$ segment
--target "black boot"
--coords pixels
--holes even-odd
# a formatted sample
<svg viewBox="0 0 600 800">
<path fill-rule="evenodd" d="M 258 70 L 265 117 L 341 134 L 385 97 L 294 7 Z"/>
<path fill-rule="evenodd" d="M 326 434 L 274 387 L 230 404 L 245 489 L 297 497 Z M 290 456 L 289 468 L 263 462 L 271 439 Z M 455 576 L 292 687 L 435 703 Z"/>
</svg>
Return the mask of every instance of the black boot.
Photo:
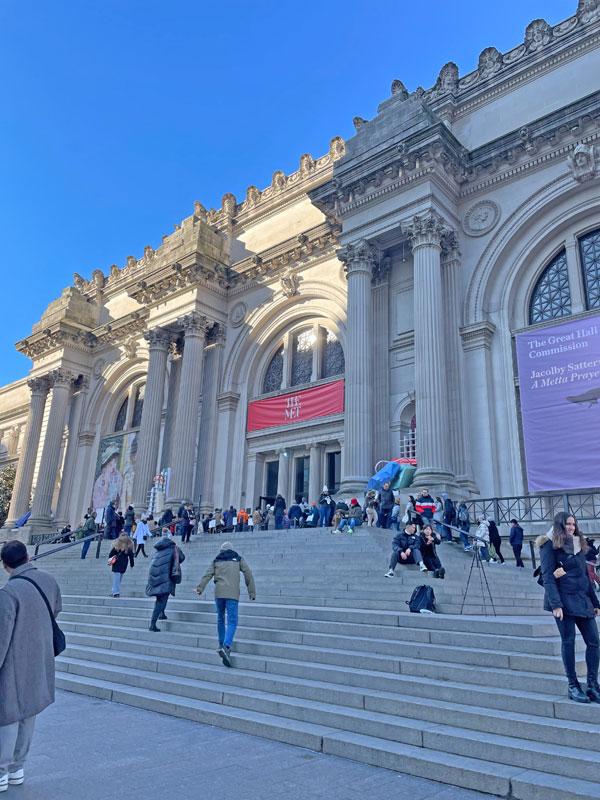
<svg viewBox="0 0 600 800">
<path fill-rule="evenodd" d="M 158 619 L 161 620 L 166 620 L 168 619 L 165 613 L 163 612 L 159 615 Z"/>
<path fill-rule="evenodd" d="M 160 629 L 155 625 L 157 624 L 152 624 L 149 626 L 149 630 L 153 632 L 160 632 Z"/>
<path fill-rule="evenodd" d="M 582 691 L 581 687 L 578 682 L 574 682 L 569 684 L 568 689 L 568 695 L 569 699 L 575 702 L 582 703 L 590 703 L 591 701 L 587 695 Z"/>
<path fill-rule="evenodd" d="M 445 577 L 445 568 L 442 567 L 439 571 L 439 577 L 442 579 L 446 578 Z"/>
<path fill-rule="evenodd" d="M 586 694 L 590 701 L 600 703 L 600 687 L 597 680 L 593 681 L 588 680 L 587 685 L 587 690 Z"/>
<path fill-rule="evenodd" d="M 438 578 L 440 577 L 439 572 L 440 571 L 436 569 L 433 573 L 433 577 L 437 579 Z"/>
</svg>

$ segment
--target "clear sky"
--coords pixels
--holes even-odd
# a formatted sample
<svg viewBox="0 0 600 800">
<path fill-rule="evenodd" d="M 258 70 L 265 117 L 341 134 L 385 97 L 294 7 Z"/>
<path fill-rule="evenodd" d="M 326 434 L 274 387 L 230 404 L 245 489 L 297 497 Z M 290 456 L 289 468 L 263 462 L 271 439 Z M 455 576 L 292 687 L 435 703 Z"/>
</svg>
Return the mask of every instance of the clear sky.
<svg viewBox="0 0 600 800">
<path fill-rule="evenodd" d="M 161 237 L 192 212 L 196 198 L 208 207 L 219 207 L 223 193 L 232 192 L 242 201 L 247 185 L 268 186 L 274 170 L 295 171 L 301 154 L 324 155 L 333 136 L 351 137 L 353 116 L 373 117 L 379 102 L 389 96 L 392 78 L 400 78 L 409 89 L 432 86 L 443 63 L 455 60 L 462 75 L 476 67 L 480 50 L 493 45 L 503 52 L 521 43 L 527 23 L 543 15 L 552 24 L 574 13 L 578 0 L 507 0 L 497 3 L 469 0 L 413 2 L 402 0 L 219 0 L 0 0 L 0 202 L 2 322 L 0 326 L 0 385 L 26 376 L 31 362 L 14 350 L 14 342 L 27 335 L 50 301 L 72 282 L 75 271 L 89 278 L 93 269 L 125 264 L 126 255 L 141 256 L 146 243 L 158 247 Z"/>
</svg>

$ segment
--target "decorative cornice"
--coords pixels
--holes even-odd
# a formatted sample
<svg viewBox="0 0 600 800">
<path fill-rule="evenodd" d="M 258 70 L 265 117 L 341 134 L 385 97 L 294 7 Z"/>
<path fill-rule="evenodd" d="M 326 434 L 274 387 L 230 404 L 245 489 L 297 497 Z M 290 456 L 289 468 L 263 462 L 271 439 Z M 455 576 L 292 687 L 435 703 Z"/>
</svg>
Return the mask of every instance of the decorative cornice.
<svg viewBox="0 0 600 800">
<path fill-rule="evenodd" d="M 328 221 L 317 226 L 264 251 L 259 252 L 237 263 L 230 273 L 230 283 L 234 292 L 262 282 L 268 282 L 280 275 L 289 276 L 293 270 L 306 266 L 313 261 L 333 251 L 338 242 L 339 227 Z"/>
<path fill-rule="evenodd" d="M 184 291 L 194 286 L 204 286 L 224 296 L 229 285 L 229 269 L 222 264 L 201 262 L 194 260 L 188 264 L 177 262 L 167 265 L 152 275 L 132 285 L 128 291 L 128 295 L 143 305 L 151 305 Z"/>
<path fill-rule="evenodd" d="M 134 335 L 143 333 L 146 327 L 146 323 L 149 313 L 147 309 L 143 308 L 134 311 L 116 320 L 98 327 L 93 331 L 96 338 L 95 348 L 99 348 L 123 343 L 129 340 Z"/>
</svg>

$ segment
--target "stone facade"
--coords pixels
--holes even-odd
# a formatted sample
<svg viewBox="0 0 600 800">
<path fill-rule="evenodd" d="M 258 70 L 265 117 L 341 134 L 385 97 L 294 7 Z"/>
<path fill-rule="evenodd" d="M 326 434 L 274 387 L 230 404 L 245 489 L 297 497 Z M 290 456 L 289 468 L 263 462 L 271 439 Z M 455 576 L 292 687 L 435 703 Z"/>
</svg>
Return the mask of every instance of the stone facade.
<svg viewBox="0 0 600 800">
<path fill-rule="evenodd" d="M 85 279 L 79 273 L 17 347 L 34 362 L 29 378 L 0 390 L 0 464 L 19 461 L 9 524 L 32 506 L 32 526 L 44 530 L 64 521 L 78 522 L 88 506 L 118 489 L 120 500 L 144 510 L 155 474 L 168 468 L 167 504 L 193 501 L 205 510 L 228 504 L 253 506 L 262 494 L 304 495 L 313 501 L 325 481 L 347 493 L 359 492 L 377 460 L 397 456 L 416 426 L 417 483 L 459 494 L 510 495 L 526 492 L 512 335 L 530 324 L 531 301 L 553 258 L 564 252 L 571 314 L 594 313 L 586 289 L 579 241 L 600 227 L 600 2 L 580 0 L 574 15 L 554 27 L 539 19 L 527 26 L 522 43 L 505 54 L 490 46 L 480 53 L 477 69 L 461 78 L 454 63 L 443 66 L 434 87 L 410 92 L 396 79 L 373 120 L 355 119 L 356 134 L 350 140 L 332 139 L 328 154 L 316 159 L 305 153 L 293 175 L 276 171 L 268 188 L 249 187 L 243 202 L 226 193 L 220 209 L 206 210 L 200 202 L 157 249 L 146 245 L 142 256 Z M 246 414 L 249 402 L 324 385 L 341 376 L 345 379 L 345 411 L 250 431 Z"/>
</svg>

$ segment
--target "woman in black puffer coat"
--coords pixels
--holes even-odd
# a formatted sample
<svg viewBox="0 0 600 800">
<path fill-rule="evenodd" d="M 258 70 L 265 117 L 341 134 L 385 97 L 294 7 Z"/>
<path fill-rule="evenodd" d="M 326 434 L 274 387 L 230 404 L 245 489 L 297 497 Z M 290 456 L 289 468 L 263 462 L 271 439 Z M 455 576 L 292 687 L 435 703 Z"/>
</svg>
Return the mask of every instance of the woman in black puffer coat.
<svg viewBox="0 0 600 800">
<path fill-rule="evenodd" d="M 185 555 L 176 545 L 168 528 L 163 528 L 163 535 L 154 546 L 155 553 L 150 564 L 148 582 L 145 594 L 156 598 L 149 630 L 156 632 L 160 630 L 156 625 L 157 619 L 167 619 L 165 611 L 169 595 L 175 595 L 176 582 L 173 578 L 173 569 L 177 556 L 180 564 L 185 560 Z"/>
<path fill-rule="evenodd" d="M 600 614 L 600 604 L 587 573 L 585 558 L 587 545 L 573 515 L 561 512 L 555 516 L 553 528 L 549 533 L 538 538 L 536 543 L 540 549 L 541 571 L 545 593 L 544 609 L 553 613 L 561 638 L 562 657 L 568 681 L 568 698 L 581 703 L 600 702 L 600 688 L 598 684 L 598 673 L 600 649 L 599 635 L 595 616 Z M 586 644 L 587 692 L 583 692 L 577 678 L 575 656 L 575 628 L 578 628 Z"/>
</svg>

